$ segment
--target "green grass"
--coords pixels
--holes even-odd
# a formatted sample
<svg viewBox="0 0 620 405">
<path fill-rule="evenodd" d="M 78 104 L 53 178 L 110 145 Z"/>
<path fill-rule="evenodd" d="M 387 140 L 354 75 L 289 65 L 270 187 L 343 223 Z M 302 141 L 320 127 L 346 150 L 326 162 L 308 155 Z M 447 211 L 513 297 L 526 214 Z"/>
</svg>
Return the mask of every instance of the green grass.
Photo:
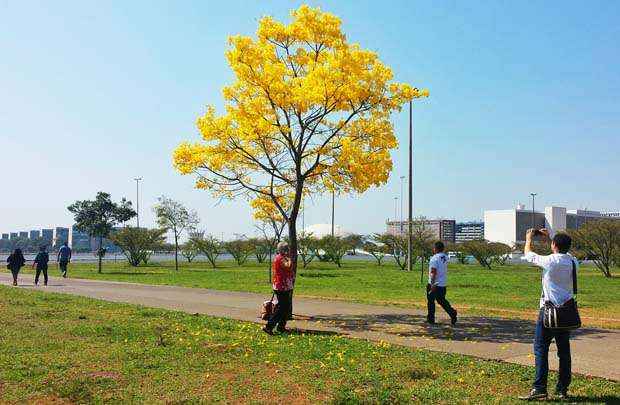
<svg viewBox="0 0 620 405">
<path fill-rule="evenodd" d="M 296 285 L 296 296 L 319 297 L 369 303 L 419 307 L 425 307 L 425 292 L 420 283 L 419 263 L 414 273 L 399 271 L 392 263 L 380 267 L 372 262 L 348 260 L 341 269 L 330 263 L 313 262 L 307 269 L 300 269 Z M 537 307 L 540 294 L 540 271 L 535 267 L 523 264 L 496 267 L 491 270 L 483 269 L 477 265 L 465 265 L 451 264 L 449 270 L 448 298 L 456 308 L 465 313 L 508 317 L 531 318 Z M 207 263 L 184 263 L 177 273 L 171 263 L 153 264 L 136 268 L 130 267 L 124 260 L 117 263 L 105 263 L 103 274 L 96 273 L 96 264 L 71 264 L 69 271 L 70 277 L 152 284 L 174 285 L 236 291 L 248 291 L 268 294 L 269 290 L 267 265 L 251 262 L 241 268 L 230 262 L 222 262 L 217 269 L 211 269 Z M 620 277 L 606 279 L 595 268 L 583 267 L 579 273 L 579 289 L 578 300 L 585 325 L 601 327 L 620 328 Z M 57 274 L 53 268 L 50 274 Z"/>
<path fill-rule="evenodd" d="M 345 403 L 402 403 L 418 401 L 429 403 L 513 403 L 516 395 L 527 390 L 533 376 L 533 368 L 458 355 L 438 353 L 352 339 L 326 334 L 302 333 L 270 337 L 261 332 L 256 324 L 106 302 L 73 296 L 0 286 L 0 402 L 76 403 L 127 402 L 159 403 L 234 402 L 309 403 L 322 402 Z M 601 379 L 575 376 L 571 390 L 580 402 L 612 402 L 620 400 L 619 384 Z"/>
</svg>

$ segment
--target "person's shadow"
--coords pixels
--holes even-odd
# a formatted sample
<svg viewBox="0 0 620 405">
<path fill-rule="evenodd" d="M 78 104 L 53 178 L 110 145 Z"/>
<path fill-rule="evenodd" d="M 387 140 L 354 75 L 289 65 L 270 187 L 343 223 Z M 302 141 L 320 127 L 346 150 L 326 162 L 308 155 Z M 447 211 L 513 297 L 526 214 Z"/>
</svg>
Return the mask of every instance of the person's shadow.
<svg viewBox="0 0 620 405">
<path fill-rule="evenodd" d="M 379 332 L 406 337 L 432 337 L 438 339 L 443 339 L 459 341 L 472 341 L 502 343 L 531 343 L 534 335 L 535 323 L 527 320 L 478 317 L 461 317 L 454 327 L 450 325 L 448 320 L 432 325 L 426 324 L 424 315 L 396 314 L 373 314 L 351 315 L 335 314 L 323 316 L 311 316 L 305 319 L 310 322 L 316 321 L 348 331 L 368 331 Z M 597 329 L 582 328 L 571 332 L 574 337 L 589 335 L 596 337 Z"/>
</svg>

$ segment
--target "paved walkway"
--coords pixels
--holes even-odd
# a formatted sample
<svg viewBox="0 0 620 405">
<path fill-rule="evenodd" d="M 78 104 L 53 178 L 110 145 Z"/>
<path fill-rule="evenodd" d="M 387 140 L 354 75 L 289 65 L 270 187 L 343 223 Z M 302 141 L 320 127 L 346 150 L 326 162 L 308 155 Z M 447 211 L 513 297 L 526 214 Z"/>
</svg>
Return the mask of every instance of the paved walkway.
<svg viewBox="0 0 620 405">
<path fill-rule="evenodd" d="M 422 311 L 388 306 L 381 306 L 302 298 L 295 298 L 294 304 L 295 321 L 289 323 L 291 327 L 311 330 L 336 332 L 351 337 L 386 341 L 396 344 L 439 351 L 457 353 L 533 366 L 532 347 L 534 325 L 532 321 L 476 317 L 460 317 L 456 327 L 451 327 L 442 310 L 438 306 L 438 325 L 428 327 L 424 323 L 425 315 Z M 260 305 L 268 297 L 260 294 L 167 286 L 159 286 L 89 280 L 51 278 L 49 287 L 32 287 L 32 275 L 25 275 L 21 278 L 22 288 L 36 288 L 43 291 L 66 293 L 117 302 L 121 302 L 255 322 L 262 322 L 257 317 Z M 571 344 L 573 372 L 620 381 L 620 331 L 586 328 L 575 331 Z M 0 284 L 10 285 L 10 274 L 0 272 Z M 557 357 L 550 353 L 550 366 L 557 370 Z"/>
</svg>

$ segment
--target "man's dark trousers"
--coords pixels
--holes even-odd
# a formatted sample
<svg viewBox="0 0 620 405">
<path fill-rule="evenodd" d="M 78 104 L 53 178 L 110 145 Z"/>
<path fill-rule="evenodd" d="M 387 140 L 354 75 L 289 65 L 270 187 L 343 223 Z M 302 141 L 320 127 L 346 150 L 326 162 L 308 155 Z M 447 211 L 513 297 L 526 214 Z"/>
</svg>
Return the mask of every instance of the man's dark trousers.
<svg viewBox="0 0 620 405">
<path fill-rule="evenodd" d="M 66 279 L 67 271 L 68 261 L 61 260 L 59 263 L 59 266 L 61 271 L 62 277 L 65 277 Z"/>
<path fill-rule="evenodd" d="M 276 306 L 275 310 L 272 316 L 269 320 L 267 324 L 267 328 L 272 330 L 277 325 L 279 330 L 284 330 L 286 326 L 287 321 L 289 318 L 289 312 L 292 307 L 291 301 L 292 297 L 291 291 L 274 291 L 276 295 L 278 302 Z"/>
<path fill-rule="evenodd" d="M 447 288 L 445 287 L 436 286 L 433 292 L 429 283 L 427 286 L 427 306 L 428 310 L 427 319 L 430 323 L 435 323 L 435 300 L 446 311 L 451 318 L 455 317 L 457 313 L 451 306 L 449 302 L 445 299 Z"/>
<path fill-rule="evenodd" d="M 37 267 L 36 271 L 35 280 L 35 284 L 38 284 L 39 279 L 41 272 L 43 272 L 44 280 L 44 284 L 47 285 L 48 281 L 48 267 L 46 266 L 44 267 Z"/>
<path fill-rule="evenodd" d="M 562 393 L 566 393 L 571 381 L 571 365 L 570 342 L 570 331 L 554 331 L 544 327 L 543 318 L 545 312 L 541 308 L 536 326 L 534 345 L 536 372 L 536 378 L 532 387 L 540 391 L 547 392 L 547 381 L 549 368 L 548 363 L 548 354 L 551 341 L 555 339 L 559 361 L 559 370 L 558 381 L 556 387 L 556 392 Z"/>
</svg>

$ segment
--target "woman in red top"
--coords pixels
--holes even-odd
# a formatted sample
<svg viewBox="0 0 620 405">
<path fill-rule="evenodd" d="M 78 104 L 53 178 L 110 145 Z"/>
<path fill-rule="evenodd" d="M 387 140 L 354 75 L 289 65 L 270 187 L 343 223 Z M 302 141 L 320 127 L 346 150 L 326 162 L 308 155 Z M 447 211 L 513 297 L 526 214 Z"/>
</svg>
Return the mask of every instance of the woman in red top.
<svg viewBox="0 0 620 405">
<path fill-rule="evenodd" d="M 289 248 L 287 243 L 282 242 L 277 245 L 277 254 L 274 259 L 272 267 L 273 290 L 277 298 L 278 303 L 273 314 L 263 329 L 267 334 L 272 334 L 273 330 L 276 325 L 279 332 L 286 332 L 286 323 L 290 316 L 289 312 L 292 307 L 292 296 L 291 292 L 293 288 L 294 278 L 294 272 L 292 268 L 292 262 L 289 256 Z"/>
</svg>

